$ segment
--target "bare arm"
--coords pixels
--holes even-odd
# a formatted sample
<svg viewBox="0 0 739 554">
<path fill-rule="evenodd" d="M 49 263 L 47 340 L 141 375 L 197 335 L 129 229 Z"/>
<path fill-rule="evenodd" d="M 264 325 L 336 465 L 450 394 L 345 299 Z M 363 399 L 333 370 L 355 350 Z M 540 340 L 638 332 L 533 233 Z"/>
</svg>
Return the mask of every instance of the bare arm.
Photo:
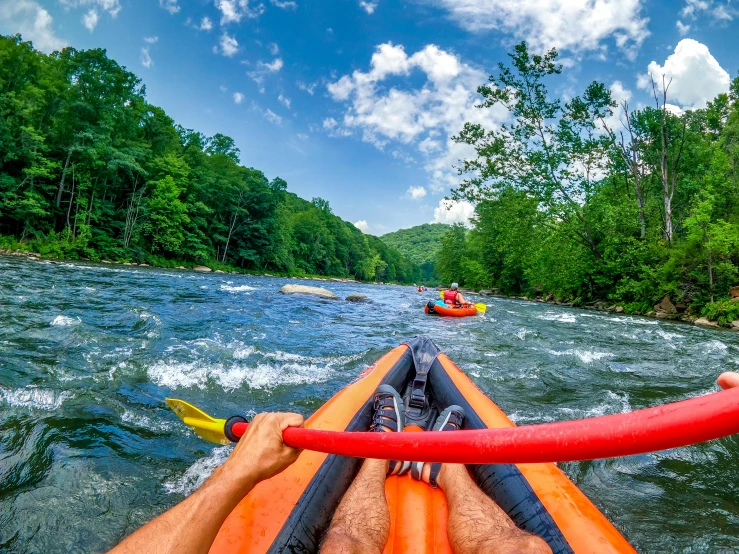
<svg viewBox="0 0 739 554">
<path fill-rule="evenodd" d="M 225 519 L 239 502 L 261 481 L 280 473 L 297 459 L 299 451 L 284 445 L 281 432 L 288 427 L 303 427 L 303 417 L 297 414 L 275 413 L 256 416 L 226 462 L 193 494 L 174 507 L 139 529 L 112 550 L 109 554 L 192 554 L 207 553 Z"/>
</svg>

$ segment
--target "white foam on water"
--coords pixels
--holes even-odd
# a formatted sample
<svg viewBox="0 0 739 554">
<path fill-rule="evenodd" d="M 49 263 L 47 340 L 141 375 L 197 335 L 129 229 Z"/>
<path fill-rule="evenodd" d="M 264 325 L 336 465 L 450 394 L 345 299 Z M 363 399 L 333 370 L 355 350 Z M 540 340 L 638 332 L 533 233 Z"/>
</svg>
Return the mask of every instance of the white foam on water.
<svg viewBox="0 0 739 554">
<path fill-rule="evenodd" d="M 222 290 L 234 293 L 239 292 L 244 292 L 258 290 L 257 288 L 246 285 L 235 286 L 225 285 L 221 285 L 219 290 Z"/>
<path fill-rule="evenodd" d="M 289 323 L 292 324 L 302 324 L 302 322 L 295 320 L 289 320 Z"/>
<path fill-rule="evenodd" d="M 126 408 L 121 416 L 121 420 L 126 423 L 132 424 L 132 425 L 150 430 L 158 431 L 163 430 L 168 430 L 172 428 L 171 422 L 165 421 L 154 421 L 146 415 L 136 413 L 127 409 Z"/>
<path fill-rule="evenodd" d="M 575 315 L 570 313 L 560 313 L 549 311 L 544 314 L 537 316 L 538 319 L 548 321 L 556 321 L 566 323 L 574 323 L 578 320 Z"/>
<path fill-rule="evenodd" d="M 707 354 L 716 353 L 724 353 L 728 351 L 728 346 L 724 343 L 718 340 L 712 340 L 703 344 L 703 352 Z"/>
<path fill-rule="evenodd" d="M 679 338 L 684 338 L 684 335 L 682 335 L 678 333 L 672 333 L 665 331 L 661 329 L 657 329 L 656 332 L 657 334 L 666 340 L 672 342 L 674 339 Z"/>
<path fill-rule="evenodd" d="M 281 385 L 295 385 L 322 382 L 331 377 L 333 371 L 330 367 L 312 364 L 289 363 L 282 365 L 259 363 L 255 366 L 233 365 L 227 368 L 222 364 L 205 365 L 201 362 L 169 362 L 156 362 L 147 371 L 149 377 L 155 384 L 171 389 L 197 387 L 204 390 L 211 379 L 216 382 L 225 390 L 233 390 L 245 384 L 254 389 L 269 389 Z"/>
<path fill-rule="evenodd" d="M 501 352 L 486 352 L 484 355 L 487 357 L 498 357 L 503 355 L 505 353 Z"/>
<path fill-rule="evenodd" d="M 85 286 L 85 290 L 94 292 L 95 291 L 97 290 L 93 287 Z"/>
<path fill-rule="evenodd" d="M 520 328 L 516 333 L 517 338 L 518 338 L 521 340 L 525 340 L 527 332 L 528 331 L 524 328 Z"/>
<path fill-rule="evenodd" d="M 237 347 L 234 351 L 233 357 L 237 359 L 244 359 L 256 353 L 256 349 L 252 346 L 245 346 L 243 347 Z"/>
<path fill-rule="evenodd" d="M 513 412 L 515 413 L 508 414 L 508 418 L 512 421 L 517 424 L 526 423 L 539 423 L 552 422 L 556 419 L 550 415 L 540 414 L 526 414 L 517 412 Z"/>
<path fill-rule="evenodd" d="M 629 397 L 628 393 L 619 394 L 611 391 L 606 391 L 608 401 L 588 409 L 574 409 L 566 407 L 558 407 L 557 411 L 566 415 L 566 419 L 573 419 L 595 417 L 603 416 L 607 414 L 624 413 L 632 411 L 629 401 Z"/>
<path fill-rule="evenodd" d="M 555 356 L 577 356 L 582 362 L 587 364 L 614 356 L 614 353 L 604 352 L 598 352 L 580 349 L 569 349 L 562 351 L 557 351 L 549 349 L 546 352 Z"/>
<path fill-rule="evenodd" d="M 50 324 L 53 326 L 68 326 L 77 325 L 81 323 L 82 321 L 79 317 L 75 318 L 70 317 L 62 315 L 57 315 L 54 319 Z"/>
<path fill-rule="evenodd" d="M 198 460 L 185 471 L 182 475 L 169 479 L 163 483 L 163 487 L 166 492 L 172 494 L 189 495 L 203 484 L 206 479 L 221 465 L 225 462 L 232 450 L 231 446 L 216 447 L 209 455 Z"/>
<path fill-rule="evenodd" d="M 45 389 L 40 389 L 33 386 L 29 386 L 21 389 L 7 389 L 0 386 L 0 398 L 8 404 L 14 407 L 20 407 L 45 410 L 51 411 L 59 408 L 65 400 L 72 397 L 72 393 L 65 391 L 61 393 Z"/>
<path fill-rule="evenodd" d="M 203 289 L 207 289 L 210 288 L 206 285 L 202 285 L 198 288 Z"/>
</svg>

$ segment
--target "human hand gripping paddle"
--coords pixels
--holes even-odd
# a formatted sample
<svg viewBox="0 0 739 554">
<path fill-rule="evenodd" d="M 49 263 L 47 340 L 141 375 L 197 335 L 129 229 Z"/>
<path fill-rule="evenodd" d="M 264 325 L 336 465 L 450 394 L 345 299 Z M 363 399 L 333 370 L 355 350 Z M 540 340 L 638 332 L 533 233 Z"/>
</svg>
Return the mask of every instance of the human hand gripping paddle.
<svg viewBox="0 0 739 554">
<path fill-rule="evenodd" d="M 739 385 L 726 390 L 678 402 L 632 412 L 586 419 L 499 429 L 463 430 L 454 432 L 396 433 L 342 432 L 290 427 L 283 431 L 283 440 L 286 445 L 296 448 L 359 458 L 410 459 L 421 462 L 480 464 L 503 463 L 537 463 L 575 461 L 634 455 L 690 445 L 739 433 Z M 213 418 L 182 400 L 166 399 L 167 403 L 184 422 L 204 439 L 221 444 L 238 441 L 248 427 L 246 420 L 238 415 L 226 420 Z M 739 376 L 725 384 L 719 379 L 722 388 L 739 384 Z"/>
<path fill-rule="evenodd" d="M 475 307 L 478 311 L 479 314 L 483 315 L 485 314 L 487 309 L 487 305 L 483 303 L 479 303 L 475 304 L 469 303 L 466 307 Z M 444 297 L 444 291 L 440 291 L 440 298 L 443 299 Z"/>
</svg>

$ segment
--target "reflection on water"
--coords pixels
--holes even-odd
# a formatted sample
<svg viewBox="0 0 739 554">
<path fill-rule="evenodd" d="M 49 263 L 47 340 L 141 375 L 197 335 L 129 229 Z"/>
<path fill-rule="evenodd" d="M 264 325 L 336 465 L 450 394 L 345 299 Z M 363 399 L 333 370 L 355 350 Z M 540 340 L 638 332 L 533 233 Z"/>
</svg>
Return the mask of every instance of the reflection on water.
<svg viewBox="0 0 739 554">
<path fill-rule="evenodd" d="M 307 416 L 388 349 L 419 333 L 431 337 L 520 425 L 624 412 L 710 392 L 719 372 L 739 367 L 739 336 L 661 321 L 588 312 L 526 302 L 492 299 L 485 318 L 443 319 L 423 315 L 423 306 L 435 293 L 418 294 L 414 288 L 322 282 L 338 295 L 366 294 L 373 303 L 358 304 L 276 294 L 288 280 L 146 269 L 39 262 L 0 256 L 0 552 L 102 551 L 195 488 L 228 455 L 229 449 L 205 443 L 182 426 L 162 401 L 167 396 L 180 396 L 219 416 L 268 410 L 298 411 Z M 620 459 L 561 464 L 564 470 L 642 552 L 710 552 L 739 549 L 739 440 L 734 437 L 690 448 Z"/>
</svg>

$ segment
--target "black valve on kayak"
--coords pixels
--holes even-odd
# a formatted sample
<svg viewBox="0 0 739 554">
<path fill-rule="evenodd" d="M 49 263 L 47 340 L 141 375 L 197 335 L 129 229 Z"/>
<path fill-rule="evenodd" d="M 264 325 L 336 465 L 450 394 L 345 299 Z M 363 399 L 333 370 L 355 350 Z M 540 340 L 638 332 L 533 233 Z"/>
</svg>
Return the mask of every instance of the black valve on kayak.
<svg viewBox="0 0 739 554">
<path fill-rule="evenodd" d="M 435 312 L 434 308 L 435 304 L 435 301 L 430 301 L 427 303 L 428 313 L 430 314 L 434 314 Z"/>
</svg>

